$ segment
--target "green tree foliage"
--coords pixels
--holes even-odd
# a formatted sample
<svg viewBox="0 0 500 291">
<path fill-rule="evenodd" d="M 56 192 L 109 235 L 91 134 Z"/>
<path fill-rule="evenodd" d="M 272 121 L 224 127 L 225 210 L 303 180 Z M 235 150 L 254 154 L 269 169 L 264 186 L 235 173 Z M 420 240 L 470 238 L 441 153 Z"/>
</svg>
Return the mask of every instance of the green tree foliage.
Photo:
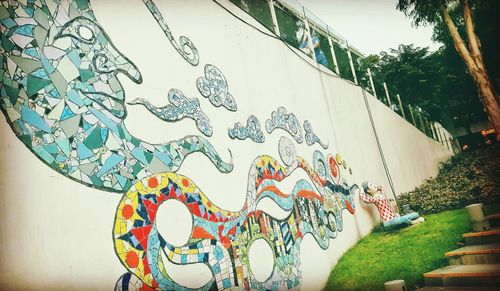
<svg viewBox="0 0 500 291">
<path fill-rule="evenodd" d="M 474 0 L 399 0 L 397 8 L 413 19 L 414 24 L 418 26 L 430 24 L 434 26 L 434 39 L 441 41 L 446 49 L 453 48 L 463 61 L 477 88 L 483 104 L 496 131 L 496 139 L 500 142 L 500 97 L 494 88 L 498 86 L 498 60 L 498 41 L 498 24 L 498 16 L 499 1 Z M 489 76 L 488 68 L 493 68 L 493 78 Z M 484 40 L 488 43 L 489 49 L 483 49 L 485 45 Z"/>
<path fill-rule="evenodd" d="M 440 86 L 443 82 L 442 63 L 438 56 L 429 52 L 428 48 L 415 47 L 412 45 L 400 45 L 397 50 L 392 49 L 390 53 L 382 52 L 379 65 L 382 76 L 389 86 L 390 91 L 400 93 L 403 102 L 417 105 L 429 113 L 436 120 L 441 119 L 440 113 L 443 106 L 442 101 L 442 92 Z"/>
<path fill-rule="evenodd" d="M 464 70 L 457 71 L 453 62 L 446 58 L 441 49 L 436 52 L 430 52 L 428 48 L 415 47 L 414 45 L 401 45 L 396 49 L 392 49 L 388 52 L 382 52 L 378 55 L 371 55 L 365 58 L 362 62 L 363 69 L 370 68 L 372 73 L 377 93 L 385 101 L 384 87 L 378 85 L 385 81 L 393 98 L 396 93 L 400 94 L 403 104 L 410 104 L 422 108 L 430 115 L 430 119 L 441 122 L 452 117 L 456 113 L 446 110 L 470 93 L 478 101 L 473 84 Z M 454 89 L 457 84 L 462 90 L 464 78 L 469 78 L 468 89 L 459 91 Z M 448 88 L 452 88 L 457 94 L 450 94 Z M 361 84 L 370 81 L 362 79 Z"/>
<path fill-rule="evenodd" d="M 446 26 L 441 20 L 438 7 L 443 3 L 451 3 L 457 1 L 399 1 L 399 9 L 407 12 L 417 25 L 434 25 L 433 40 L 442 43 L 442 47 L 435 52 L 431 52 L 426 48 L 420 48 L 409 45 L 403 45 L 388 52 L 381 52 L 380 56 L 374 55 L 368 56 L 362 61 L 365 68 L 371 68 L 375 84 L 387 81 L 390 91 L 400 94 L 404 104 L 411 104 L 421 107 L 430 114 L 431 119 L 446 125 L 452 122 L 455 127 L 465 127 L 468 131 L 471 124 L 488 119 L 478 94 L 478 90 L 464 62 L 455 50 L 454 43 Z M 476 29 L 482 42 L 482 48 L 485 62 L 497 92 L 500 87 L 500 20 L 497 14 L 500 9 L 500 1 L 477 1 L 473 2 L 472 8 L 474 13 Z M 465 35 L 463 13 L 461 5 L 450 5 L 449 14 L 458 26 L 460 35 Z M 383 94 L 383 89 L 380 85 L 376 90 L 379 95 Z M 368 80 L 361 79 L 360 84 L 368 83 Z"/>
<path fill-rule="evenodd" d="M 369 69 L 371 70 L 372 77 L 376 93 L 377 93 L 377 98 L 383 102 L 388 103 L 385 97 L 384 90 L 382 84 L 385 80 L 380 70 L 380 55 L 369 55 L 359 61 L 360 65 L 360 71 L 365 72 Z M 371 86 L 368 74 L 365 74 L 358 78 L 358 82 L 362 87 L 366 88 Z"/>
<path fill-rule="evenodd" d="M 443 46 L 438 52 L 443 66 L 442 71 L 445 75 L 445 82 L 441 84 L 441 91 L 444 96 L 441 96 L 442 110 L 452 119 L 455 127 L 463 127 L 470 132 L 470 126 L 476 122 L 487 120 L 487 115 L 484 110 L 483 106 L 476 87 L 472 78 L 467 72 L 466 66 L 456 53 L 453 47 Z"/>
<path fill-rule="evenodd" d="M 267 28 L 273 32 L 273 25 L 272 21 L 271 14 L 267 0 L 229 0 L 239 7 L 244 10 L 248 13 Z"/>
<path fill-rule="evenodd" d="M 404 12 L 408 17 L 412 18 L 416 26 L 434 24 L 440 22 L 441 20 L 440 10 L 443 5 L 448 5 L 457 1 L 453 0 L 399 0 L 397 5 L 397 9 Z"/>
<path fill-rule="evenodd" d="M 464 126 L 467 130 L 471 130 L 467 126 L 476 122 L 487 119 L 481 100 L 475 96 L 478 95 L 476 86 L 463 61 L 456 52 L 453 41 L 447 29 L 446 25 L 442 22 L 437 22 L 434 27 L 432 39 L 443 44 L 440 50 L 443 58 L 443 62 L 446 63 L 449 70 L 449 78 L 447 83 L 443 85 L 443 90 L 452 97 L 446 109 L 454 119 L 455 126 Z M 500 1 L 474 1 L 472 7 L 475 17 L 475 26 L 482 44 L 482 50 L 485 64 L 492 81 L 495 90 L 499 93 L 500 85 L 500 37 L 500 19 L 497 14 L 500 10 Z M 451 17 L 458 23 L 463 24 L 464 20 L 462 11 L 460 5 L 454 5 L 449 11 Z M 461 35 L 465 35 L 464 26 L 460 25 L 458 28 Z"/>
<path fill-rule="evenodd" d="M 500 91 L 500 21 L 499 12 L 500 14 L 500 1 L 493 0 L 476 1 L 471 3 L 474 14 L 476 32 L 481 40 L 483 54 L 485 63 L 494 85 L 497 92 Z M 433 40 L 443 44 L 447 57 L 454 58 L 453 62 L 462 70 L 466 72 L 466 68 L 462 61 L 455 51 L 453 41 L 448 31 L 446 25 L 440 21 L 435 23 L 433 31 Z M 464 24 L 463 14 L 459 5 L 451 6 L 449 13 L 451 17 L 457 23 Z M 461 35 L 465 35 L 464 26 L 460 25 L 458 28 Z"/>
</svg>

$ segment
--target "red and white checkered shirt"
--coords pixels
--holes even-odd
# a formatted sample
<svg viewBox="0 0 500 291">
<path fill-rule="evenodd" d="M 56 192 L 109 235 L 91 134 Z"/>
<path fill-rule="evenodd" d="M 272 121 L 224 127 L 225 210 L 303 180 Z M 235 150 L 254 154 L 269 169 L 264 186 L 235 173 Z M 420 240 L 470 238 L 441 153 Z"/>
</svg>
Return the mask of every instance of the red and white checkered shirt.
<svg viewBox="0 0 500 291">
<path fill-rule="evenodd" d="M 380 217 L 384 223 L 391 220 L 398 216 L 394 210 L 389 203 L 388 199 L 385 196 L 381 195 L 377 195 L 373 196 L 362 193 L 360 193 L 360 196 L 361 200 L 367 203 L 374 203 L 377 208 L 379 212 Z"/>
</svg>

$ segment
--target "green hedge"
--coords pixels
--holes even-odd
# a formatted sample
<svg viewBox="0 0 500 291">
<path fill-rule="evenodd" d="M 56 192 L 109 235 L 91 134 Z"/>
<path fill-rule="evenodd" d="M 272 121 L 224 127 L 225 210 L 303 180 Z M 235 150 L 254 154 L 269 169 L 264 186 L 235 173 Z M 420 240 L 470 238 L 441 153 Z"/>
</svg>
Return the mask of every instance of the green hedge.
<svg viewBox="0 0 500 291">
<path fill-rule="evenodd" d="M 452 157 L 441 165 L 437 177 L 425 180 L 421 185 L 412 191 L 401 194 L 398 198 L 398 204 L 401 206 L 406 204 L 410 205 L 410 208 L 422 214 L 434 213 L 446 210 L 462 208 L 473 203 L 481 203 L 488 204 L 500 201 L 500 144 L 496 144 L 479 150 L 462 152 Z"/>
</svg>

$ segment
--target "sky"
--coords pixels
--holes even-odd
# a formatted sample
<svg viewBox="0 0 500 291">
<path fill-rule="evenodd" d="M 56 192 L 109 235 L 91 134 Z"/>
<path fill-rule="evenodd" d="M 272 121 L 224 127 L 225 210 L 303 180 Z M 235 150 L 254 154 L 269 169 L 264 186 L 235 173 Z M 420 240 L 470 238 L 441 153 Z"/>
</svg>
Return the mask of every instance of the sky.
<svg viewBox="0 0 500 291">
<path fill-rule="evenodd" d="M 349 43 L 366 55 L 373 54 L 377 54 L 382 51 L 387 51 L 391 48 L 397 48 L 399 44 L 414 44 L 419 47 L 430 47 L 431 50 L 436 50 L 440 45 L 431 41 L 432 33 L 432 27 L 422 27 L 416 28 L 412 26 L 411 19 L 407 18 L 403 13 L 396 9 L 397 0 L 299 0 L 304 6 L 330 26 L 339 34 L 349 41 Z"/>
</svg>

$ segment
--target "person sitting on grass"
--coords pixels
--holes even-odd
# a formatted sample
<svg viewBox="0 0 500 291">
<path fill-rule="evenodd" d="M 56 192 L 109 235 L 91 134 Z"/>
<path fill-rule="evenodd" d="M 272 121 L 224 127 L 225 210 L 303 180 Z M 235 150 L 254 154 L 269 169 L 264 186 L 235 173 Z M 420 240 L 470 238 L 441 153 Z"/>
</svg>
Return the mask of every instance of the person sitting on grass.
<svg viewBox="0 0 500 291">
<path fill-rule="evenodd" d="M 426 220 L 422 217 L 420 217 L 418 213 L 414 212 L 401 216 L 395 211 L 394 207 L 390 205 L 390 201 L 386 197 L 383 190 L 382 186 L 376 186 L 372 183 L 367 181 L 362 183 L 362 186 L 365 193 L 360 193 L 360 199 L 366 203 L 373 203 L 377 208 L 384 227 L 388 227 L 392 228 L 403 227 L 420 223 Z"/>
</svg>

